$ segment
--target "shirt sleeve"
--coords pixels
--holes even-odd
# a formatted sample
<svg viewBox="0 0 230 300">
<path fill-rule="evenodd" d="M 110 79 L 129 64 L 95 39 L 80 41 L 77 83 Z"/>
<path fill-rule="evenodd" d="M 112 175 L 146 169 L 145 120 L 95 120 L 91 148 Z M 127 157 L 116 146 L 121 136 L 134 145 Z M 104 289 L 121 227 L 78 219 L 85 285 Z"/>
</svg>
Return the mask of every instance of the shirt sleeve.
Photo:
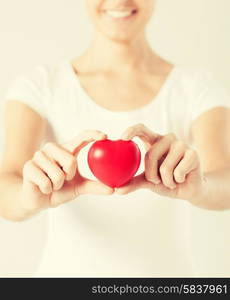
<svg viewBox="0 0 230 300">
<path fill-rule="evenodd" d="M 22 102 L 27 105 L 36 112 L 45 118 L 45 112 L 43 103 L 44 95 L 44 75 L 41 68 L 38 66 L 33 69 L 29 72 L 25 74 L 22 74 L 14 78 L 9 84 L 4 93 L 3 100 L 5 105 L 6 101 L 15 100 Z"/>
<path fill-rule="evenodd" d="M 230 108 L 230 98 L 229 94 L 227 90 L 222 83 L 218 81 L 212 73 L 206 70 L 201 70 L 197 76 L 196 81 L 195 94 L 193 98 L 190 103 L 191 103 L 190 110 L 191 117 L 191 121 L 195 120 L 199 116 L 206 111 L 216 107 L 223 107 Z"/>
</svg>

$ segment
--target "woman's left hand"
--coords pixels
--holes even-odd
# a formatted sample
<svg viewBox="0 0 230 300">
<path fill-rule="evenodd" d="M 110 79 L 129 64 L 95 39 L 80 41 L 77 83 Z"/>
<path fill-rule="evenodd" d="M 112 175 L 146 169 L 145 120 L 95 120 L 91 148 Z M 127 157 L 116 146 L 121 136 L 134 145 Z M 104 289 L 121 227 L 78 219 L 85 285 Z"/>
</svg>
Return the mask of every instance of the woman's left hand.
<svg viewBox="0 0 230 300">
<path fill-rule="evenodd" d="M 175 135 L 172 133 L 162 136 L 153 132 L 143 124 L 138 124 L 128 128 L 123 134 L 121 138 L 124 140 L 130 140 L 135 137 L 139 137 L 144 143 L 146 149 L 145 160 L 145 171 L 139 175 L 135 176 L 128 184 L 116 189 L 116 194 L 126 194 L 134 191 L 140 188 L 147 188 L 159 194 L 169 197 L 187 200 L 191 202 L 196 202 L 201 194 L 202 194 L 203 186 L 205 179 L 201 171 L 201 167 L 199 157 L 196 151 L 187 146 L 183 141 L 177 139 Z"/>
</svg>

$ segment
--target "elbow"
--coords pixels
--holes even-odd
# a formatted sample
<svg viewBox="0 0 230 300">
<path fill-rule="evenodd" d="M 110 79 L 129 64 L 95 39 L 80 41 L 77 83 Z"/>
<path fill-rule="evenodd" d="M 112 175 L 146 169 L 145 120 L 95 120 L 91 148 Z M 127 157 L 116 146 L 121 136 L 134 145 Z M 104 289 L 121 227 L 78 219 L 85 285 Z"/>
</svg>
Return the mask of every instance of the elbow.
<svg viewBox="0 0 230 300">
<path fill-rule="evenodd" d="M 20 215 L 9 213 L 5 213 L 7 214 L 1 214 L 0 217 L 5 220 L 11 222 L 16 223 L 20 223 L 29 219 L 29 216 L 24 215 Z"/>
<path fill-rule="evenodd" d="M 20 223 L 29 219 L 25 217 L 14 216 L 10 218 L 7 219 L 10 221 L 14 223 Z"/>
<path fill-rule="evenodd" d="M 226 199 L 226 201 L 222 201 L 213 203 L 210 203 L 206 201 L 202 201 L 198 203 L 190 203 L 197 207 L 205 210 L 212 211 L 220 211 L 218 212 L 230 210 L 230 199 Z"/>
</svg>

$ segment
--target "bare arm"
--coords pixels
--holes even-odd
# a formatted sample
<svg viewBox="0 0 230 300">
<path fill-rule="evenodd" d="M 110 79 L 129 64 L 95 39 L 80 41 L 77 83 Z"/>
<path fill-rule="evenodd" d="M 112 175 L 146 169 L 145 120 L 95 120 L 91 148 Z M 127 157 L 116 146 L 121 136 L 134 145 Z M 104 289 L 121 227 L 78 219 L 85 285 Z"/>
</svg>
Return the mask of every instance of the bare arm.
<svg viewBox="0 0 230 300">
<path fill-rule="evenodd" d="M 126 129 L 122 136 L 123 139 L 128 140 L 136 136 L 142 140 L 148 149 L 145 155 L 145 171 L 139 175 L 136 176 L 126 185 L 117 189 L 115 193 L 122 194 L 127 194 L 141 188 L 146 188 L 151 190 L 156 193 L 169 197 L 185 200 L 199 207 L 211 210 L 223 210 L 230 209 L 230 109 L 217 107 L 210 110 L 204 113 L 193 122 L 192 127 L 192 132 L 196 149 L 191 148 L 181 140 L 178 140 L 173 132 L 163 136 L 152 131 L 143 124 L 137 124 Z"/>
<path fill-rule="evenodd" d="M 223 108 L 216 108 L 203 114 L 195 121 L 192 127 L 192 133 L 203 167 L 205 178 L 205 182 L 203 191 L 197 199 L 197 202 L 200 207 L 217 210 L 230 209 L 230 110 Z"/>
<path fill-rule="evenodd" d="M 105 134 L 96 130 L 87 130 L 78 134 L 70 141 L 61 145 L 48 142 L 40 149 L 40 145 L 45 133 L 46 121 L 39 115 L 31 109 L 18 101 L 11 101 L 7 104 L 5 123 L 5 146 L 0 168 L 0 215 L 5 218 L 14 221 L 20 221 L 32 216 L 45 209 L 56 207 L 74 199 L 82 194 L 93 194 L 108 195 L 113 193 L 113 189 L 99 182 L 88 179 L 82 176 L 78 171 L 77 160 L 77 156 L 82 148 L 92 141 L 108 138 Z"/>
<path fill-rule="evenodd" d="M 4 147 L 0 167 L 0 215 L 5 218 L 15 221 L 24 219 L 30 212 L 22 206 L 22 204 L 19 200 L 19 193 L 20 195 L 23 180 L 22 175 L 22 170 L 25 163 L 32 158 L 33 154 L 39 147 L 44 137 L 46 126 L 46 121 L 39 115 L 26 105 L 20 102 L 12 100 L 8 102 L 5 108 L 4 131 L 5 136 L 4 143 Z"/>
</svg>

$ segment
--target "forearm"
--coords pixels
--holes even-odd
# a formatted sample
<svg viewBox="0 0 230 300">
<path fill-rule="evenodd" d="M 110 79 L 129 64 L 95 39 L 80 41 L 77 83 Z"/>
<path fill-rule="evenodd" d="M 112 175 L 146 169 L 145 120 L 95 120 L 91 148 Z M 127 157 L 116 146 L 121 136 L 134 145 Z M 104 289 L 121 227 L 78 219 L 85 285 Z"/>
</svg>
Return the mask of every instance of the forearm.
<svg viewBox="0 0 230 300">
<path fill-rule="evenodd" d="M 230 209 L 230 167 L 224 169 L 205 173 L 205 180 L 204 182 L 202 191 L 200 195 L 195 199 L 194 204 L 202 208 L 213 210 L 225 210 Z"/>
<path fill-rule="evenodd" d="M 22 188 L 22 184 L 23 180 L 21 176 L 16 174 L 10 173 L 6 174 L 6 173 L 0 175 L 0 216 L 6 219 L 13 221 L 21 221 L 26 219 L 32 214 L 28 210 L 23 207 L 22 202 L 21 200 L 20 202 L 20 197 Z"/>
</svg>

